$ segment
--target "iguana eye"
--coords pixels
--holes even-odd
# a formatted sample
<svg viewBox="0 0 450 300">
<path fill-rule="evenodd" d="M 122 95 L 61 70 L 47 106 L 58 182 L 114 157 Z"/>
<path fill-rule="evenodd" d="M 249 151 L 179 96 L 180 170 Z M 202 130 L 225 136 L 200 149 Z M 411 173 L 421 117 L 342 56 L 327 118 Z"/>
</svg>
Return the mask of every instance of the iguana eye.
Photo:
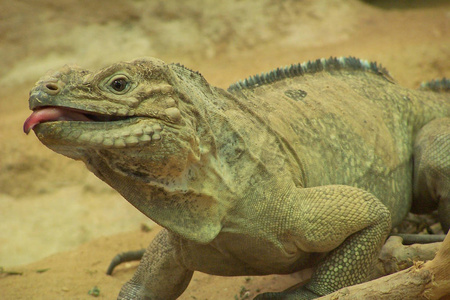
<svg viewBox="0 0 450 300">
<path fill-rule="evenodd" d="M 131 87 L 131 83 L 129 79 L 123 75 L 119 75 L 121 76 L 116 76 L 110 79 L 108 83 L 108 88 L 113 92 L 119 94 L 123 94 L 127 92 Z"/>
<path fill-rule="evenodd" d="M 124 78 L 118 78 L 113 80 L 110 85 L 115 91 L 120 92 L 124 91 L 127 87 L 128 83 L 126 79 Z"/>
</svg>

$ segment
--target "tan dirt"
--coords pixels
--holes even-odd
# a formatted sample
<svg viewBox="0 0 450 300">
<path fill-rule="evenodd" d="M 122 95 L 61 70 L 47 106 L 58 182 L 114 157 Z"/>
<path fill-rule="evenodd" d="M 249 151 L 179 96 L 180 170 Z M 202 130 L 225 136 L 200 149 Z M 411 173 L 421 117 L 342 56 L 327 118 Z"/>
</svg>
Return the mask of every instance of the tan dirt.
<svg viewBox="0 0 450 300">
<path fill-rule="evenodd" d="M 0 299 L 90 299 L 89 290 L 96 285 L 100 290 L 99 298 L 114 299 L 123 283 L 132 276 L 137 263 L 129 263 L 119 267 L 112 277 L 103 274 L 111 258 L 118 252 L 146 247 L 158 228 L 110 188 L 87 171 L 83 164 L 55 154 L 46 148 L 32 135 L 22 134 L 22 124 L 30 112 L 27 106 L 28 91 L 41 75 L 66 63 L 75 63 L 88 68 L 97 68 L 122 59 L 128 60 L 140 56 L 154 56 L 169 62 L 179 62 L 202 73 L 210 83 L 225 88 L 236 80 L 280 66 L 323 57 L 349 55 L 381 62 L 403 86 L 415 88 L 423 81 L 450 76 L 450 3 L 446 1 L 387 1 L 325 0 L 199 1 L 128 1 L 112 0 L 106 1 L 70 0 L 0 1 L 0 133 L 0 265 L 7 271 L 21 271 L 22 275 L 0 275 Z M 227 278 L 196 274 L 190 286 L 180 299 L 236 299 L 244 298 L 246 293 L 252 297 L 258 291 L 281 290 L 299 281 L 302 275 Z M 154 227 L 150 234 L 139 230 L 142 223 Z"/>
</svg>

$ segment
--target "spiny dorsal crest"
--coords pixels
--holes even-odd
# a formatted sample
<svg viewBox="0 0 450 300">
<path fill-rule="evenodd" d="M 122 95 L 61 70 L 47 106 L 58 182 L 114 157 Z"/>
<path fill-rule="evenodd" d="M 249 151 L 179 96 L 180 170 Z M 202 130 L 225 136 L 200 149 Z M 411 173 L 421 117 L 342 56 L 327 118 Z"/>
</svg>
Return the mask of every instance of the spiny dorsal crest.
<svg viewBox="0 0 450 300">
<path fill-rule="evenodd" d="M 446 79 L 445 77 L 441 79 L 437 79 L 426 82 L 424 82 L 420 85 L 420 89 L 423 90 L 427 90 L 437 92 L 450 92 L 450 79 Z"/>
<path fill-rule="evenodd" d="M 202 77 L 203 77 L 201 73 L 199 71 L 195 71 L 191 69 L 186 67 L 183 65 L 179 63 L 173 63 L 170 65 L 174 65 L 180 67 L 189 71 L 196 74 L 201 76 Z"/>
<path fill-rule="evenodd" d="M 269 72 L 255 75 L 230 85 L 228 89 L 229 92 L 245 89 L 249 89 L 268 84 L 288 78 L 299 76 L 306 74 L 313 74 L 322 71 L 354 70 L 357 70 L 371 72 L 382 76 L 389 81 L 394 82 L 388 71 L 380 65 L 375 62 L 371 62 L 353 57 L 331 57 L 327 59 L 324 58 L 297 64 L 275 69 Z"/>
</svg>

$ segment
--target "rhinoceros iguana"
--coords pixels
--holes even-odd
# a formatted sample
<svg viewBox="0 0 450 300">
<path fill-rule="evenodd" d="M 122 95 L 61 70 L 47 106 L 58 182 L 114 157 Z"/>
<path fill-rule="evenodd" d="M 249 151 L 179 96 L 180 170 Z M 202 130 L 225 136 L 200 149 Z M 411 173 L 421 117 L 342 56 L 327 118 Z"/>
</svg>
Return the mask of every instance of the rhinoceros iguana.
<svg viewBox="0 0 450 300">
<path fill-rule="evenodd" d="M 448 230 L 450 219 L 450 114 L 449 80 L 427 82 L 419 91 L 397 86 L 386 70 L 377 64 L 350 57 L 323 59 L 281 68 L 232 84 L 227 91 L 210 85 L 200 74 L 178 64 L 167 64 L 158 59 L 150 58 L 117 63 L 94 73 L 77 67 L 65 67 L 40 79 L 30 93 L 29 103 L 33 113 L 24 124 L 25 133 L 33 129 L 40 140 L 52 150 L 74 159 L 82 160 L 93 173 L 111 186 L 148 217 L 164 227 L 147 249 L 135 275 L 121 290 L 119 299 L 175 299 L 184 292 L 194 271 L 225 276 L 279 274 L 292 273 L 311 266 L 316 267 L 310 282 L 294 291 L 262 294 L 257 299 L 311 299 L 366 280 L 371 266 L 392 226 L 399 224 L 411 208 L 422 213 L 438 209 L 444 230 Z"/>
</svg>

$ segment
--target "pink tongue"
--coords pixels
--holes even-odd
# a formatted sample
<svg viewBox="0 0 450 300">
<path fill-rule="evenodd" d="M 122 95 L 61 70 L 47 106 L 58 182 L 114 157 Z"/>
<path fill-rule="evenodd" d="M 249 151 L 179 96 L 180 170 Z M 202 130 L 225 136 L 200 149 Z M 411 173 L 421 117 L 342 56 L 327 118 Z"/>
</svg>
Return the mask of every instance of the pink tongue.
<svg viewBox="0 0 450 300">
<path fill-rule="evenodd" d="M 41 123 L 52 121 L 91 121 L 90 119 L 81 113 L 66 108 L 60 107 L 50 107 L 34 111 L 27 119 L 24 124 L 23 127 L 24 132 L 27 134 L 37 125 Z"/>
</svg>

